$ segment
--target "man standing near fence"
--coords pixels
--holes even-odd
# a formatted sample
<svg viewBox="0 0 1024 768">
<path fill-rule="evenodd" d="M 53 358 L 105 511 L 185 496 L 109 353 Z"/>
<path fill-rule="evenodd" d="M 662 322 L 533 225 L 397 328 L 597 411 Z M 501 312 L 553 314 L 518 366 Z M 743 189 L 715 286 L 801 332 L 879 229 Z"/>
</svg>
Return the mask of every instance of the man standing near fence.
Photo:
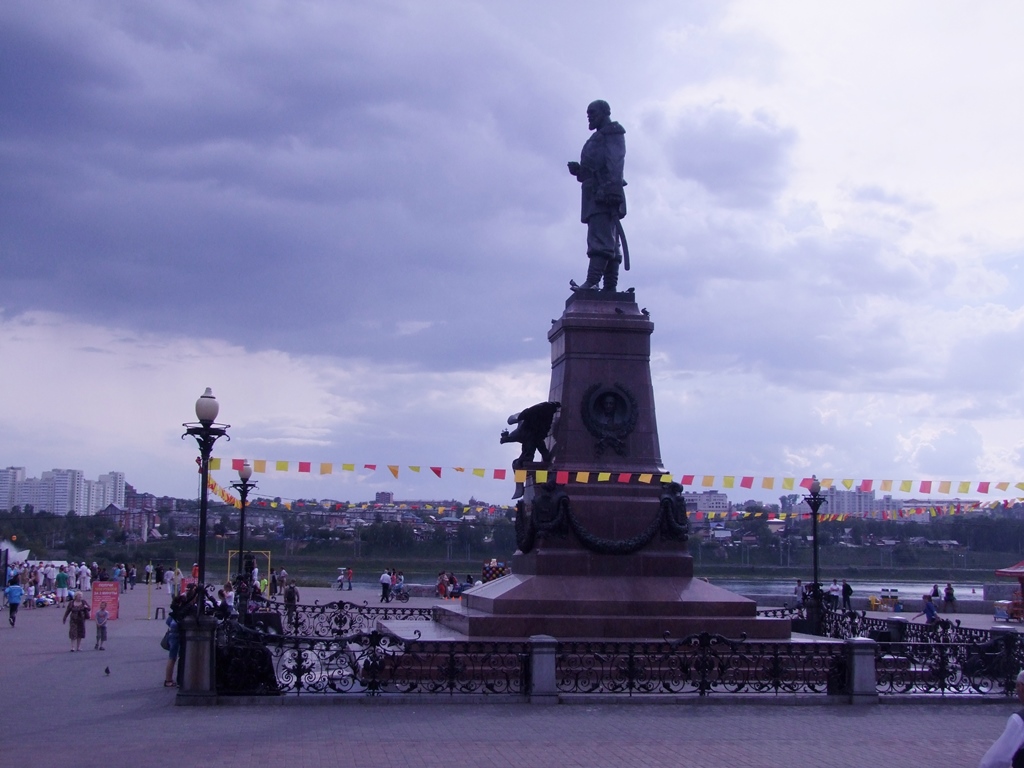
<svg viewBox="0 0 1024 768">
<path fill-rule="evenodd" d="M 1011 715 L 1002 734 L 984 755 L 978 768 L 1009 768 L 1019 766 L 1024 766 L 1024 710 Z M 1016 695 L 1019 701 L 1024 705 L 1024 670 L 1017 675 L 1016 682 Z"/>
</svg>

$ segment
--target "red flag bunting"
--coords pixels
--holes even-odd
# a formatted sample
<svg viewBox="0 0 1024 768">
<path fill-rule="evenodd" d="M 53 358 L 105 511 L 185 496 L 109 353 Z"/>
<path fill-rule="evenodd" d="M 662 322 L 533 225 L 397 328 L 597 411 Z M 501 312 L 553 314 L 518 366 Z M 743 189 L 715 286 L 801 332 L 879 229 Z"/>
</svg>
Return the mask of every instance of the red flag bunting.
<svg viewBox="0 0 1024 768">
<path fill-rule="evenodd" d="M 430 467 L 430 470 L 439 478 L 441 478 L 442 474 L 442 468 L 440 467 Z"/>
<path fill-rule="evenodd" d="M 298 471 L 301 473 L 311 473 L 311 462 L 299 462 L 298 467 Z"/>
<path fill-rule="evenodd" d="M 555 480 L 557 484 L 567 484 L 569 481 L 569 471 L 557 471 Z"/>
<path fill-rule="evenodd" d="M 506 480 L 506 469 L 495 469 L 493 473 L 493 478 L 496 480 Z"/>
<path fill-rule="evenodd" d="M 232 459 L 231 466 L 232 470 L 241 470 L 244 465 L 244 459 Z"/>
<path fill-rule="evenodd" d="M 632 475 L 631 473 L 620 473 L 618 476 L 618 483 L 629 483 L 631 479 Z"/>
<path fill-rule="evenodd" d="M 752 489 L 754 477 L 742 477 L 740 487 L 748 489 Z"/>
</svg>

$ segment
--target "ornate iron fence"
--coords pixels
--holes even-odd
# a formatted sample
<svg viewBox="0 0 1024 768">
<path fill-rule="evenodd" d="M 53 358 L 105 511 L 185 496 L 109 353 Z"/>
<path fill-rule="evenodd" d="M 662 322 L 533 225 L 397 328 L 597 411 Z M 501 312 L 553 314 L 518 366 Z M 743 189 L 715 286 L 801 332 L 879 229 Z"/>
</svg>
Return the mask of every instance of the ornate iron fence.
<svg viewBox="0 0 1024 768">
<path fill-rule="evenodd" d="M 433 613 L 431 608 L 412 608 L 387 605 L 373 606 L 367 603 L 359 604 L 343 601 L 320 604 L 288 606 L 275 600 L 258 603 L 255 611 L 250 612 L 250 622 L 255 628 L 272 633 L 298 636 L 306 638 L 330 638 L 364 632 L 370 632 L 377 628 L 378 622 L 388 620 L 431 621 Z"/>
<path fill-rule="evenodd" d="M 868 617 L 864 611 L 842 610 L 831 609 L 826 607 L 822 614 L 822 633 L 824 637 L 843 640 L 858 637 L 866 637 L 882 642 L 898 642 L 983 644 L 993 640 L 993 634 L 988 630 L 963 627 L 959 619 L 952 620 L 942 619 L 932 625 L 901 621 L 895 629 L 891 618 Z M 759 616 L 788 617 L 798 620 L 806 618 L 803 607 L 758 610 Z"/>
<path fill-rule="evenodd" d="M 842 643 L 751 642 L 730 640 L 720 635 L 701 633 L 683 639 L 657 642 L 562 642 L 557 645 L 557 691 L 565 694 L 686 695 L 707 696 L 714 693 L 749 694 L 844 693 L 847 688 L 847 651 Z"/>
<path fill-rule="evenodd" d="M 880 696 L 919 694 L 931 696 L 1012 696 L 1016 673 L 1024 667 L 1024 645 L 1015 633 L 999 634 L 967 629 L 948 621 L 932 626 L 873 619 L 857 612 L 828 611 L 824 618 L 825 631 L 842 642 L 745 641 L 702 632 L 679 640 L 616 642 L 594 641 L 558 642 L 554 648 L 554 665 L 540 665 L 550 690 L 561 696 L 589 695 L 706 697 L 712 695 L 833 695 L 850 693 L 851 671 L 864 647 L 848 640 L 869 635 L 874 641 L 874 688 Z M 377 626 L 380 619 L 430 620 L 431 610 L 369 606 L 337 601 L 326 605 L 298 606 L 292 611 L 271 602 L 279 610 L 254 613 L 255 628 L 224 621 L 216 632 L 216 687 L 219 695 L 305 695 L 472 694 L 520 696 L 530 695 L 534 645 L 529 641 L 429 641 L 396 637 Z M 792 616 L 801 616 L 799 609 L 780 609 Z M 267 630 L 275 617 L 280 629 Z"/>
<path fill-rule="evenodd" d="M 1024 644 L 1020 643 L 1015 633 L 988 639 L 985 643 L 963 642 L 923 642 L 879 643 L 876 648 L 875 665 L 877 689 L 880 695 L 916 694 L 953 695 L 987 695 L 1012 696 L 1015 691 L 1015 679 L 1018 671 L 1024 667 Z"/>
<path fill-rule="evenodd" d="M 217 691 L 219 695 L 346 694 L 374 696 L 391 693 L 406 694 L 477 694 L 520 695 L 528 692 L 529 648 L 526 642 L 440 642 L 402 639 L 376 630 L 335 637 L 301 637 L 262 632 L 226 622 L 217 629 Z"/>
</svg>

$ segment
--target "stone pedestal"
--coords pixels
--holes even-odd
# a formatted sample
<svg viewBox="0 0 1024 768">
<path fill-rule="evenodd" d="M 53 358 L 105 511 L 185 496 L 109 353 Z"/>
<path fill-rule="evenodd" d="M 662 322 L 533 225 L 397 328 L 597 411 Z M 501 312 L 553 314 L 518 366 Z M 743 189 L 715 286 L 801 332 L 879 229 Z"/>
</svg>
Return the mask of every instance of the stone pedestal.
<svg viewBox="0 0 1024 768">
<path fill-rule="evenodd" d="M 585 292 L 574 294 L 548 334 L 553 355 L 549 400 L 562 403 L 550 433 L 551 466 L 530 465 L 517 523 L 521 550 L 512 558 L 512 575 L 467 591 L 459 606 L 438 606 L 437 621 L 472 637 L 525 637 L 542 634 L 562 638 L 661 638 L 666 631 L 679 638 L 702 630 L 734 637 L 788 639 L 789 620 L 757 618 L 754 602 L 695 578 L 685 539 L 665 523 L 661 461 L 650 367 L 650 340 L 654 325 L 631 293 Z M 535 478 L 538 468 L 548 472 L 548 485 Z"/>
</svg>

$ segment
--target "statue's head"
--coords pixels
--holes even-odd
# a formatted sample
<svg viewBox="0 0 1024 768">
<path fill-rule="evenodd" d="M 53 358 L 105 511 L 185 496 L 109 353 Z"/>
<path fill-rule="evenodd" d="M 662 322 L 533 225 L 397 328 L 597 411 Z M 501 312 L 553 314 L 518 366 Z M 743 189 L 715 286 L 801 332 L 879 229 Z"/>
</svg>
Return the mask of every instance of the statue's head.
<svg viewBox="0 0 1024 768">
<path fill-rule="evenodd" d="M 600 128 L 610 120 L 610 106 L 606 101 L 600 100 L 595 100 L 588 105 L 587 112 L 589 127 L 592 131 Z"/>
</svg>

